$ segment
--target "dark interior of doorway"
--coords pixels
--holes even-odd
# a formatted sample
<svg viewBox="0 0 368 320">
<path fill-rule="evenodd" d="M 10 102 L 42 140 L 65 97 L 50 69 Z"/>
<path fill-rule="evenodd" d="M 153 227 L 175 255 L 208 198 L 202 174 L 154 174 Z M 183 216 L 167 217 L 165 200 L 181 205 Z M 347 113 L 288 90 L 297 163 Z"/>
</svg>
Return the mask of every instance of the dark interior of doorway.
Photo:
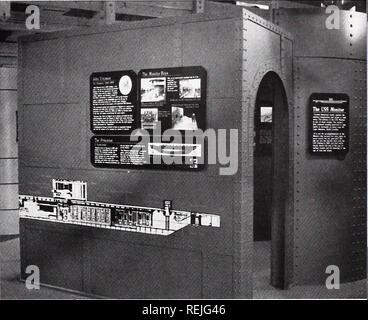
<svg viewBox="0 0 368 320">
<path fill-rule="evenodd" d="M 254 220 L 253 220 L 255 248 L 259 247 L 263 250 L 270 250 L 270 263 L 264 267 L 269 269 L 267 272 L 269 276 L 267 281 L 277 288 L 284 288 L 288 286 L 288 282 L 286 278 L 285 253 L 285 219 L 287 210 L 289 183 L 289 138 L 288 107 L 286 94 L 282 81 L 276 73 L 270 72 L 265 75 L 260 84 L 256 99 L 254 120 L 255 124 L 254 153 Z"/>
</svg>

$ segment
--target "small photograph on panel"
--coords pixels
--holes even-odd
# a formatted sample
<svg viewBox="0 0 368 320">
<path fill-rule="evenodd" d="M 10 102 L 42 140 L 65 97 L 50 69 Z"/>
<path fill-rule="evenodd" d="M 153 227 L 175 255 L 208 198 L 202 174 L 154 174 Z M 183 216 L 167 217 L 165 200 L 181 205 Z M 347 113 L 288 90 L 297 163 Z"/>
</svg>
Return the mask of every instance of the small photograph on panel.
<svg viewBox="0 0 368 320">
<path fill-rule="evenodd" d="M 131 92 L 132 88 L 133 85 L 132 80 L 128 75 L 125 75 L 121 77 L 119 81 L 119 90 L 122 95 L 127 95 Z"/>
<path fill-rule="evenodd" d="M 261 106 L 260 109 L 260 122 L 263 123 L 272 123 L 272 107 L 267 107 Z"/>
<path fill-rule="evenodd" d="M 193 111 L 190 115 L 185 115 L 183 107 L 173 107 L 171 108 L 172 112 L 172 129 L 177 130 L 198 130 L 197 119 L 196 115 Z"/>
<path fill-rule="evenodd" d="M 155 129 L 156 126 L 158 121 L 158 109 L 156 108 L 142 108 L 141 111 L 141 128 L 144 129 Z"/>
<path fill-rule="evenodd" d="M 164 78 L 145 78 L 141 79 L 141 102 L 160 102 L 165 101 L 166 85 L 166 79 Z"/>
<path fill-rule="evenodd" d="M 182 79 L 180 80 L 179 81 L 179 98 L 182 99 L 200 99 L 201 97 L 201 79 Z"/>
</svg>

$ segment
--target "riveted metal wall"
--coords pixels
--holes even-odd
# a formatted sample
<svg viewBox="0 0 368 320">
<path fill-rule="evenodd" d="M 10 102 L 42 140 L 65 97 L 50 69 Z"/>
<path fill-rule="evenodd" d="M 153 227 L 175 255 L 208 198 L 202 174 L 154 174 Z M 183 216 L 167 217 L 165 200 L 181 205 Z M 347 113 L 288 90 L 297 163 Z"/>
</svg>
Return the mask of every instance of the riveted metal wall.
<svg viewBox="0 0 368 320">
<path fill-rule="evenodd" d="M 312 57 L 353 58 L 365 59 L 365 54 L 366 50 L 364 46 L 366 30 L 366 14 L 358 12 L 340 10 L 339 18 L 339 24 L 333 24 L 334 28 L 328 29 L 326 24 L 330 15 L 326 13 L 326 9 L 321 8 L 313 9 L 277 9 L 275 23 L 286 29 L 294 35 L 295 39 L 294 56 Z"/>
<path fill-rule="evenodd" d="M 366 15 L 355 12 L 340 11 L 340 29 L 326 29 L 327 15 L 323 9 L 289 10 L 279 9 L 276 15 L 279 25 L 293 32 L 295 37 L 294 56 L 295 119 L 294 124 L 295 135 L 294 148 L 295 165 L 294 204 L 293 270 L 292 277 L 295 284 L 324 283 L 326 267 L 330 265 L 336 265 L 340 268 L 342 281 L 352 281 L 366 278 L 366 68 Z M 307 152 L 308 109 L 309 97 L 313 92 L 347 93 L 350 98 L 350 150 L 344 159 L 313 157 Z"/>
<path fill-rule="evenodd" d="M 9 234 L 19 234 L 18 217 L 18 149 L 16 123 L 17 101 L 17 93 L 16 68 L 6 67 L 1 67 L 0 70 L 0 154 L 0 235 Z"/>
<path fill-rule="evenodd" d="M 21 247 L 23 277 L 25 267 L 30 263 L 40 263 L 49 273 L 57 269 L 58 253 L 52 248 L 44 248 L 45 254 L 38 254 L 28 245 L 31 241 L 35 248 L 53 240 L 54 233 L 62 233 L 66 247 L 81 240 L 83 245 L 76 247 L 69 257 L 66 249 L 61 253 L 66 261 L 72 260 L 76 269 L 82 268 L 84 272 L 65 278 L 65 286 L 95 294 L 116 297 L 185 297 L 198 298 L 252 297 L 252 187 L 252 155 L 249 148 L 248 110 L 242 106 L 241 100 L 248 101 L 248 97 L 242 93 L 243 70 L 242 65 L 244 49 L 242 11 L 238 9 L 225 14 L 201 15 L 184 18 L 159 19 L 83 31 L 26 37 L 20 43 L 20 157 L 20 194 L 50 195 L 52 177 L 87 181 L 89 200 L 161 207 L 163 198 L 173 200 L 174 208 L 211 213 L 221 215 L 221 228 L 186 228 L 168 237 L 153 237 L 149 235 L 119 232 L 85 231 L 74 228 L 69 232 L 63 227 L 53 224 L 49 231 L 46 225 L 22 221 Z M 207 71 L 207 128 L 245 130 L 240 143 L 241 170 L 234 176 L 219 176 L 220 165 L 210 165 L 200 172 L 99 169 L 92 167 L 89 158 L 89 140 L 92 135 L 89 129 L 89 77 L 92 72 L 132 69 L 137 72 L 146 68 L 202 65 Z M 153 275 L 150 283 L 143 286 L 135 285 L 125 290 L 116 283 L 140 283 L 140 273 L 150 274 L 152 264 L 162 271 Z M 139 265 L 139 273 L 130 272 L 134 261 L 138 263 L 136 255 L 138 250 L 146 263 Z M 45 282 L 63 287 L 62 279 L 46 276 Z M 118 282 L 115 273 L 97 282 L 101 274 L 110 274 L 113 268 L 120 270 Z M 177 281 L 168 282 L 170 264 L 177 275 Z M 78 251 L 84 259 L 73 260 L 73 254 Z M 280 50 L 280 37 L 276 37 L 278 49 Z M 124 261 L 132 261 L 129 265 L 122 263 L 122 256 Z M 108 254 L 110 265 L 106 264 Z M 53 254 L 56 260 L 49 260 Z"/>
<path fill-rule="evenodd" d="M 367 200 L 366 196 L 367 192 L 367 174 L 366 170 L 367 166 L 367 108 L 367 94 L 366 61 L 355 61 L 353 66 L 354 72 L 354 91 L 352 104 L 351 106 L 354 110 L 354 114 L 352 131 L 354 147 L 353 148 L 353 187 L 352 191 L 353 201 L 353 215 L 350 223 L 352 236 L 352 248 L 351 253 L 352 269 L 351 280 L 357 280 L 366 278 L 367 274 L 367 243 L 366 239 L 367 233 Z"/>
<path fill-rule="evenodd" d="M 20 146 L 21 150 L 20 187 L 21 194 L 50 195 L 52 177 L 87 181 L 90 200 L 153 206 L 161 206 L 163 198 L 173 200 L 175 208 L 219 214 L 221 218 L 221 229 L 186 228 L 171 236 L 160 239 L 146 235 L 80 231 L 74 228 L 71 235 L 63 238 L 71 247 L 78 237 L 84 243 L 79 248 L 83 258 L 76 268 L 83 268 L 84 272 L 70 281 L 82 291 L 116 297 L 157 297 L 157 287 L 161 297 L 165 297 L 166 273 L 158 273 L 155 284 L 123 291 L 113 286 L 117 279 L 112 276 L 108 281 L 93 282 L 99 274 L 111 272 L 111 267 L 100 263 L 105 248 L 98 239 L 107 239 L 117 266 L 119 254 L 135 262 L 134 252 L 143 245 L 155 253 L 146 255 L 147 265 L 158 264 L 166 271 L 169 264 L 178 265 L 178 251 L 190 264 L 190 273 L 195 275 L 176 297 L 251 297 L 252 287 L 253 151 L 254 107 L 259 83 L 269 71 L 279 75 L 285 87 L 289 105 L 290 140 L 289 199 L 285 225 L 286 261 L 286 284 L 320 282 L 325 276 L 324 269 L 327 263 L 341 264 L 343 280 L 359 279 L 365 272 L 365 229 L 365 176 L 363 177 L 365 123 L 357 109 L 365 108 L 365 96 L 360 94 L 365 77 L 357 66 L 362 64 L 361 36 L 348 33 L 349 42 L 340 34 L 336 36 L 337 42 L 349 47 L 329 51 L 334 39 L 325 35 L 326 30 L 321 30 L 321 13 L 317 12 L 320 21 L 307 30 L 305 20 L 295 17 L 301 14 L 291 10 L 290 16 L 280 10 L 280 24 L 292 31 L 298 31 L 294 48 L 291 35 L 276 26 L 244 10 L 218 14 L 154 20 L 82 31 L 29 37 L 22 40 L 20 51 Z M 199 173 L 101 169 L 93 168 L 89 162 L 89 75 L 93 72 L 132 69 L 137 72 L 144 68 L 202 65 L 208 72 L 207 128 L 239 129 L 239 171 L 234 177 L 219 176 L 219 165 L 209 166 Z M 306 107 L 310 92 L 323 90 L 343 91 L 352 96 L 356 93 L 357 100 L 352 100 L 352 131 L 350 136 L 353 147 L 344 161 L 309 159 L 306 153 Z M 50 233 L 71 233 L 55 224 L 49 231 L 46 225 L 23 221 L 22 270 L 29 263 L 49 255 L 29 255 L 28 238 L 40 245 L 53 239 Z M 353 70 L 358 76 L 334 77 L 340 70 Z M 139 282 L 139 275 L 127 272 L 127 279 Z M 341 20 L 349 24 L 360 17 L 353 15 Z M 339 187 L 334 188 L 320 180 L 324 177 Z M 190 280 L 183 275 L 178 284 Z M 61 284 L 51 277 L 47 283 Z M 298 56 L 292 65 L 293 50 Z M 183 263 L 179 273 L 189 268 Z M 330 41 L 323 52 L 323 41 Z M 353 89 L 352 80 L 359 84 Z M 317 25 L 320 32 L 312 32 Z M 347 198 L 354 189 L 354 197 Z M 311 45 L 302 44 L 301 38 Z M 317 43 L 309 42 L 312 36 Z M 313 54 L 311 47 L 317 48 Z"/>
<path fill-rule="evenodd" d="M 263 78 L 270 72 L 272 72 L 278 75 L 286 92 L 288 106 L 284 106 L 288 109 L 289 123 L 293 123 L 294 114 L 293 105 L 292 66 L 293 46 L 293 39 L 292 35 L 283 29 L 260 17 L 244 9 L 243 14 L 243 39 L 244 43 L 243 50 L 243 78 L 242 76 L 243 88 L 242 109 L 244 113 L 243 118 L 247 120 L 243 123 L 243 128 L 244 134 L 241 141 L 246 141 L 244 148 L 247 148 L 242 152 L 245 169 L 243 181 L 249 180 L 253 181 L 253 146 L 254 124 L 254 110 L 259 86 Z M 273 239 L 276 250 L 273 253 L 273 264 L 279 264 L 281 259 L 285 259 L 285 270 L 276 270 L 276 268 L 272 268 L 275 276 L 284 278 L 288 281 L 293 258 L 293 248 L 292 241 L 288 241 L 293 235 L 293 191 L 292 187 L 294 183 L 293 178 L 293 126 L 289 126 L 289 160 L 289 185 L 290 187 L 287 204 L 287 212 L 285 212 L 285 226 L 284 230 L 274 230 L 274 235 L 277 234 L 277 239 Z M 243 199 L 245 208 L 243 212 L 253 212 L 253 190 L 247 193 L 251 198 Z M 284 249 L 285 257 L 279 252 L 275 252 Z M 286 245 L 285 248 L 280 248 L 283 241 Z M 251 188 L 247 184 L 244 188 Z"/>
</svg>

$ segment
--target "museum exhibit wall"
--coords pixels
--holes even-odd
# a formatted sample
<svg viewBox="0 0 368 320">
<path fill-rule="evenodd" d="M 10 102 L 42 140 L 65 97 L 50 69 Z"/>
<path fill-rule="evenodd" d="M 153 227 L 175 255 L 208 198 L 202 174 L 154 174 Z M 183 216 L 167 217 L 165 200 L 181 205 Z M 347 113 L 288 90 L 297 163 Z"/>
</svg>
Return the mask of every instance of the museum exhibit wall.
<svg viewBox="0 0 368 320">
<path fill-rule="evenodd" d="M 326 21 L 329 16 L 324 9 L 280 9 L 275 16 L 279 25 L 293 33 L 294 39 L 294 104 L 295 116 L 294 129 L 295 133 L 294 148 L 294 216 L 290 226 L 293 232 L 293 255 L 291 281 L 295 284 L 324 283 L 326 268 L 330 265 L 337 265 L 340 269 L 342 281 L 352 281 L 366 278 L 366 117 L 366 14 L 350 11 L 340 11 L 339 16 L 339 25 L 330 30 L 326 26 Z M 308 139 L 310 120 L 309 97 L 314 93 L 341 93 L 349 96 L 349 151 L 343 156 L 323 156 L 311 155 L 309 151 Z"/>
<path fill-rule="evenodd" d="M 163 200 L 172 200 L 174 209 L 215 214 L 221 217 L 221 228 L 187 226 L 169 236 L 159 236 L 21 219 L 21 257 L 23 278 L 26 265 L 37 264 L 43 271 L 40 282 L 103 296 L 129 298 L 214 298 L 252 297 L 253 217 L 253 160 L 254 110 L 259 84 L 268 73 L 276 73 L 286 91 L 289 125 L 288 171 L 289 187 L 285 214 L 276 224 L 273 242 L 273 265 L 285 264 L 283 269 L 273 268 L 273 273 L 282 274 L 283 286 L 324 283 L 327 265 L 340 266 L 342 281 L 351 281 L 366 278 L 366 120 L 365 27 L 365 14 L 341 12 L 341 29 L 328 31 L 325 26 L 326 14 L 320 10 L 281 9 L 276 11 L 277 26 L 245 10 L 234 9 L 219 13 L 136 22 L 87 30 L 38 35 L 21 38 L 19 48 L 18 102 L 19 114 L 19 194 L 51 197 L 51 179 L 81 180 L 88 183 L 88 200 L 162 208 Z M 97 168 L 91 164 L 90 91 L 90 77 L 92 73 L 132 69 L 137 75 L 142 69 L 187 67 L 201 65 L 207 72 L 206 128 L 221 129 L 238 129 L 238 172 L 232 176 L 219 175 L 220 164 L 208 165 L 199 171 L 132 168 L 115 169 Z M 309 151 L 310 97 L 312 93 L 345 94 L 349 96 L 349 151 L 342 156 L 311 155 Z"/>
<path fill-rule="evenodd" d="M 103 202 L 158 207 L 162 207 L 163 200 L 172 200 L 174 209 L 211 213 L 221 216 L 221 228 L 210 228 L 189 226 L 169 236 L 158 236 L 53 224 L 48 222 L 21 221 L 22 274 L 26 265 L 34 263 L 46 270 L 41 282 L 104 296 L 131 298 L 153 298 L 250 297 L 252 290 L 252 206 L 251 187 L 247 188 L 241 181 L 244 177 L 240 170 L 235 176 L 219 176 L 220 165 L 210 165 L 199 171 L 132 169 L 103 169 L 93 167 L 90 160 L 90 92 L 89 81 L 91 73 L 120 70 L 132 70 L 138 73 L 141 69 L 189 66 L 201 66 L 207 70 L 207 128 L 236 129 L 242 125 L 241 96 L 241 12 L 236 9 L 235 13 L 155 20 L 77 32 L 61 33 L 23 38 L 20 43 L 19 61 L 20 195 L 51 196 L 51 179 L 56 178 L 84 181 L 88 183 L 88 199 Z M 240 198 L 246 196 L 249 201 L 247 211 L 240 207 Z M 71 271 L 57 272 L 65 269 Z"/>
</svg>

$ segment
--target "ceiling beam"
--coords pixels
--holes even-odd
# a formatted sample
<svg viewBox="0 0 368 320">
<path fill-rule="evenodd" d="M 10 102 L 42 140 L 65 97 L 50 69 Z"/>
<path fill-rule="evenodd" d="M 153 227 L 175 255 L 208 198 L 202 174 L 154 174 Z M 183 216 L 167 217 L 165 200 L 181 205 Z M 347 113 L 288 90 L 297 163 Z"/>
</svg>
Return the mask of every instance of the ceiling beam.
<svg viewBox="0 0 368 320">
<path fill-rule="evenodd" d="M 104 24 L 110 25 L 116 22 L 116 2 L 114 1 L 107 1 L 105 2 L 104 3 Z"/>
<path fill-rule="evenodd" d="M 25 1 L 15 1 L 7 2 L 6 8 L 11 7 L 11 14 L 8 19 L 0 22 L 0 30 L 10 33 L 13 38 L 17 34 L 24 34 L 42 32 L 49 32 L 63 30 L 67 30 L 78 27 L 89 27 L 94 25 L 107 24 L 112 24 L 116 22 L 128 20 L 128 21 L 145 19 L 146 18 L 158 18 L 188 15 L 196 13 L 199 5 L 203 8 L 204 0 L 128 0 L 124 1 L 33 1 L 29 2 Z M 27 30 L 25 23 L 27 16 L 25 12 L 28 5 L 37 5 L 40 9 L 40 30 Z M 204 10 L 200 9 L 200 13 Z"/>
<path fill-rule="evenodd" d="M 40 8 L 40 20 L 41 28 L 56 26 L 60 29 L 60 26 L 67 28 L 72 26 L 77 27 L 87 27 L 91 26 L 91 22 L 89 19 L 81 18 L 76 17 L 64 16 L 58 12 L 52 11 L 47 10 L 49 9 Z M 8 20 L 4 21 L 0 21 L 0 29 L 14 29 L 14 25 L 18 25 L 17 30 L 26 30 L 25 22 L 28 15 L 22 12 L 12 12 L 11 16 Z"/>
<path fill-rule="evenodd" d="M 25 23 L 14 22 L 8 21 L 5 22 L 0 20 L 0 33 L 2 29 L 3 30 L 10 31 L 15 31 L 29 33 L 31 34 L 39 32 L 51 32 L 63 30 L 75 29 L 77 25 L 67 25 L 63 22 L 64 23 L 48 23 L 40 21 L 40 29 L 36 30 L 35 29 L 31 30 L 28 30 L 25 25 Z"/>
<path fill-rule="evenodd" d="M 195 0 L 193 13 L 198 13 L 196 14 L 203 13 L 205 12 L 205 0 Z"/>
<path fill-rule="evenodd" d="M 281 8 L 315 8 L 315 6 L 313 6 L 307 3 L 300 3 L 296 1 L 280 0 L 240 0 L 236 1 L 236 4 L 241 5 L 241 3 L 244 3 L 250 5 L 265 5 L 274 8 L 272 9 Z"/>
<path fill-rule="evenodd" d="M 123 14 L 139 16 L 156 17 L 165 17 L 189 14 L 193 12 L 195 2 L 190 0 L 186 1 L 171 1 L 167 0 L 163 1 L 129 0 L 131 1 L 114 1 L 116 14 Z M 92 11 L 100 13 L 104 10 L 103 1 L 54 1 L 50 2 L 36 1 L 32 1 L 33 4 L 45 9 L 63 10 L 66 12 L 71 9 L 78 9 Z"/>
<path fill-rule="evenodd" d="M 77 9 L 88 10 L 98 12 L 102 9 L 102 2 L 100 1 L 33 1 L 28 3 L 24 2 L 26 4 L 30 4 L 38 6 L 43 8 L 56 9 L 66 12 L 70 9 Z"/>
<path fill-rule="evenodd" d="M 10 5 L 10 1 L 0 1 L 0 19 L 4 21 L 10 17 L 11 12 Z"/>
<path fill-rule="evenodd" d="M 117 5 L 116 12 L 118 13 L 127 14 L 150 17 L 155 17 L 159 18 L 176 16 L 187 15 L 192 13 L 193 9 L 193 3 L 190 3 L 190 9 L 182 7 L 173 8 L 170 6 L 164 6 L 163 4 L 159 5 L 151 2 L 141 2 L 143 3 L 135 2 L 117 2 L 116 7 Z"/>
</svg>

